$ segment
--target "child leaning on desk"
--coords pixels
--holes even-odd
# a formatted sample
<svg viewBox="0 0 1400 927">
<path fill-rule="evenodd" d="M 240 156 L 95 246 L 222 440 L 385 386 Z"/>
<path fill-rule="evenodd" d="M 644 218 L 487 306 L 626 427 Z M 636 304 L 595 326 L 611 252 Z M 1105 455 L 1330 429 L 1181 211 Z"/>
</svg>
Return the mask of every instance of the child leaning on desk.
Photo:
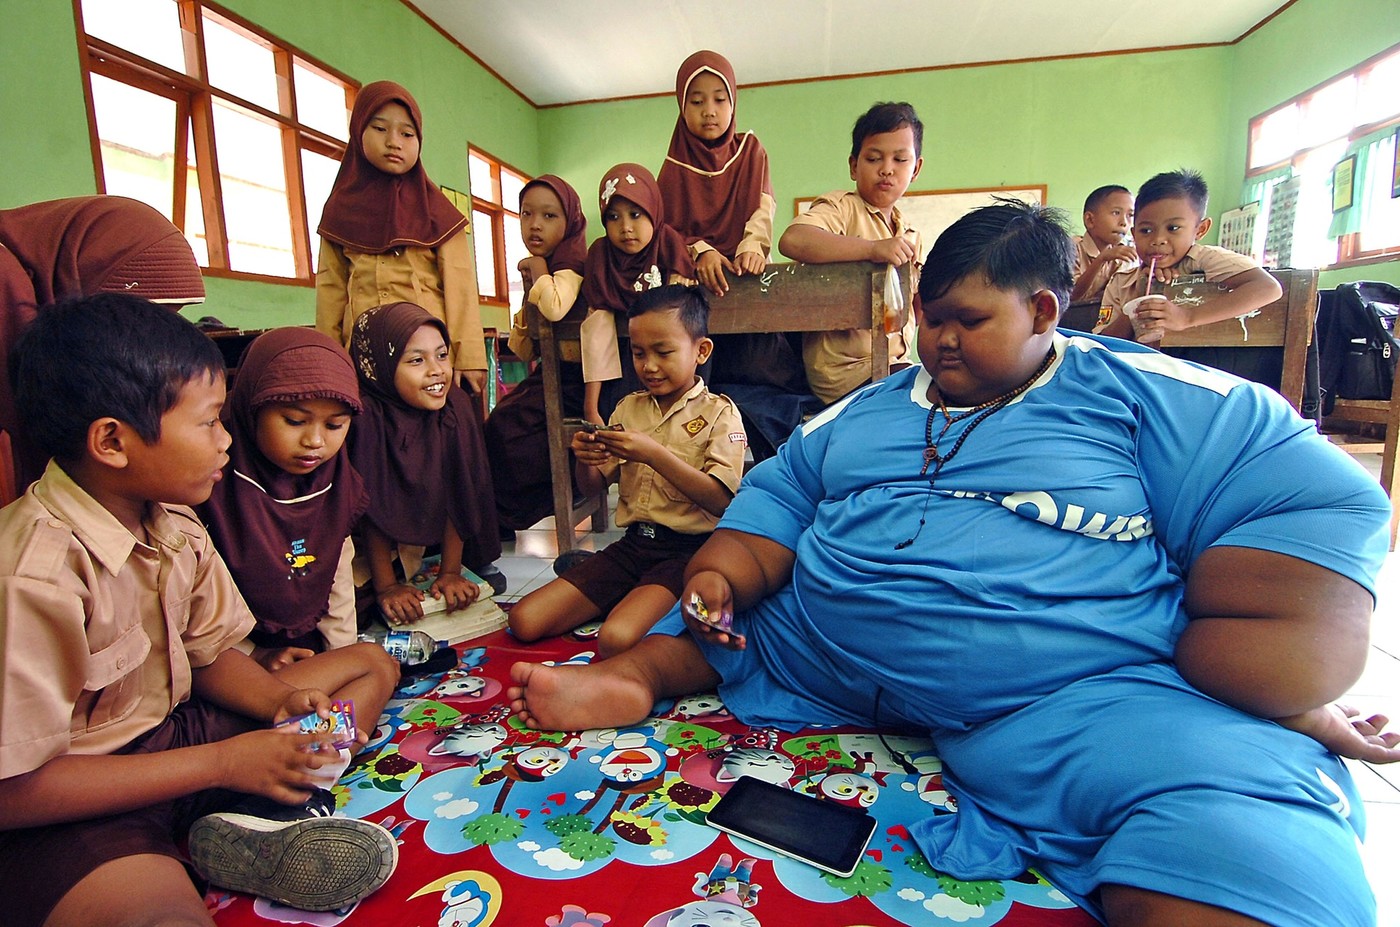
<svg viewBox="0 0 1400 927">
<path fill-rule="evenodd" d="M 1245 315 L 1275 301 L 1283 294 L 1279 283 L 1250 258 L 1219 247 L 1198 243 L 1212 225 L 1207 215 L 1208 187 L 1199 172 L 1183 169 L 1156 175 L 1140 187 L 1134 206 L 1133 237 L 1140 264 L 1114 275 L 1105 288 L 1097 333 L 1149 343 L 1159 342 L 1165 333 Z M 1164 297 L 1138 302 L 1133 320 L 1124 311 L 1134 298 L 1149 295 L 1149 285 L 1157 288 L 1184 275 L 1199 273 L 1229 292 L 1198 309 L 1174 303 Z"/>
<path fill-rule="evenodd" d="M 1083 220 L 1085 234 L 1075 237 L 1074 285 L 1070 295 L 1070 303 L 1100 301 L 1111 275 L 1136 263 L 1137 255 L 1132 245 L 1133 199 L 1129 189 L 1118 185 L 1104 185 L 1091 192 L 1084 203 Z"/>
<path fill-rule="evenodd" d="M 344 674 L 345 660 L 360 662 L 360 695 L 383 706 L 397 681 L 397 667 L 369 650 L 343 649 L 339 660 L 303 660 L 272 674 L 236 648 L 255 622 L 191 506 L 203 502 L 223 475 L 230 440 L 219 419 L 225 396 L 224 360 L 216 346 L 180 316 L 132 295 L 104 294 L 46 308 L 27 330 L 13 353 L 16 395 L 26 431 L 53 457 L 42 477 L 0 514 L 0 891 L 8 927 L 150 924 L 158 912 L 166 923 L 214 924 L 176 846 L 187 836 L 194 867 L 212 883 L 320 911 L 349 906 L 387 881 L 398 856 L 394 838 L 378 824 L 330 815 L 337 753 L 328 734 L 288 734 L 267 729 L 276 722 L 313 711 L 328 719 L 333 698 L 355 697 Z"/>
<path fill-rule="evenodd" d="M 877 103 L 857 120 L 853 128 L 849 168 L 856 191 L 836 191 L 817 198 L 808 211 L 794 218 L 779 240 L 780 253 L 802 263 L 871 261 L 897 266 L 918 261 L 923 248 L 918 232 L 906 224 L 896 204 L 920 171 L 923 125 L 909 103 Z M 804 365 L 811 392 L 824 403 L 833 403 L 870 379 L 871 332 L 862 330 L 841 331 L 806 333 L 803 340 Z M 892 369 L 908 364 L 915 332 L 912 312 L 901 330 L 888 334 Z"/>
<path fill-rule="evenodd" d="M 710 356 L 707 300 L 701 288 L 671 285 L 644 292 L 627 310 L 633 366 L 645 389 L 622 397 L 605 428 L 579 430 L 572 439 L 576 478 L 583 491 L 596 494 L 613 478 L 619 481 L 616 519 L 627 535 L 520 600 L 509 612 L 509 627 L 516 636 L 528 642 L 565 632 L 605 614 L 599 637 L 599 657 L 608 657 L 624 651 L 645 635 L 678 599 L 686 562 L 710 534 L 740 483 L 746 440 L 738 409 L 726 396 L 710 394 L 695 370 Z"/>
<path fill-rule="evenodd" d="M 715 690 L 742 723 L 793 730 L 818 724 L 911 729 L 933 735 L 959 813 L 931 815 L 909 828 L 931 867 L 961 880 L 1010 879 L 1030 867 L 1108 925 L 1374 925 L 1376 912 L 1356 844 L 1364 831 L 1362 802 L 1341 755 L 1383 762 L 1400 760 L 1399 737 L 1332 704 L 1356 681 L 1365 663 L 1377 572 L 1387 553 L 1389 504 L 1373 479 L 1269 389 L 1120 340 L 1059 332 L 1056 326 L 1070 287 L 1071 243 L 1052 211 L 1017 203 L 978 208 L 946 229 L 927 257 L 920 282 L 919 366 L 896 373 L 818 415 L 747 477 L 716 531 L 689 563 L 683 602 L 699 596 L 717 627 L 674 610 L 629 652 L 585 667 L 516 663 L 507 697 L 528 727 L 569 731 L 636 724 L 660 698 Z"/>
</svg>

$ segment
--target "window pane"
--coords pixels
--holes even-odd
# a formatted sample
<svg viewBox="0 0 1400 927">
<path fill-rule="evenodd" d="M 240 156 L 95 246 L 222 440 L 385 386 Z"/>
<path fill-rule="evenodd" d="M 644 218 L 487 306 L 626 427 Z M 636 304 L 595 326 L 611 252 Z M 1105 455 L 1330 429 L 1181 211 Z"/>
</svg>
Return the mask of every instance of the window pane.
<svg viewBox="0 0 1400 927">
<path fill-rule="evenodd" d="M 298 121 L 341 140 L 348 140 L 348 113 L 345 87 L 340 82 L 332 80 L 312 69 L 299 59 L 294 62 L 293 68 Z"/>
<path fill-rule="evenodd" d="M 198 262 L 202 266 L 209 266 L 207 239 L 204 221 L 200 185 L 197 170 L 195 145 L 191 133 L 187 147 L 186 203 L 184 231 Z"/>
<path fill-rule="evenodd" d="M 527 179 L 503 167 L 500 172 L 501 182 L 501 204 L 508 209 L 517 209 L 520 201 L 520 196 Z M 507 242 L 515 240 L 508 232 L 507 237 Z"/>
<path fill-rule="evenodd" d="M 1358 88 L 1357 115 L 1358 124 L 1369 124 L 1383 121 L 1400 112 L 1400 52 L 1396 52 L 1376 63 L 1362 79 Z"/>
<path fill-rule="evenodd" d="M 282 156 L 281 130 L 255 117 L 247 111 L 216 99 L 214 109 L 215 140 L 218 156 L 230 270 L 294 278 L 296 272 L 291 250 L 291 226 Z"/>
<path fill-rule="evenodd" d="M 1337 262 L 1338 242 L 1328 237 L 1332 214 L 1332 205 L 1330 191 L 1330 174 L 1345 152 L 1346 143 L 1344 139 L 1314 150 L 1295 164 L 1294 173 L 1303 177 L 1296 212 L 1295 237 L 1291 263 L 1293 267 L 1324 267 Z"/>
<path fill-rule="evenodd" d="M 476 154 L 469 152 L 469 178 L 471 195 L 499 205 L 501 201 L 491 174 L 491 163 Z"/>
<path fill-rule="evenodd" d="M 1294 149 L 1306 148 L 1346 136 L 1354 126 L 1356 80 L 1352 74 L 1316 91 L 1302 102 L 1299 137 Z"/>
<path fill-rule="evenodd" d="M 1400 198 L 1391 198 L 1391 192 L 1396 136 L 1392 135 L 1374 145 L 1369 159 L 1361 193 L 1366 205 L 1364 224 L 1360 234 L 1359 248 L 1369 252 L 1400 248 Z"/>
<path fill-rule="evenodd" d="M 519 216 L 512 213 L 505 213 L 504 218 L 504 234 L 506 250 L 506 260 L 508 287 L 508 301 L 511 306 L 518 307 L 523 303 L 524 293 L 520 275 L 516 269 L 520 261 L 529 256 L 528 249 L 523 244 Z"/>
<path fill-rule="evenodd" d="M 1269 115 L 1256 124 L 1251 152 L 1251 169 L 1281 162 L 1290 159 L 1300 146 L 1297 133 L 1298 110 L 1296 105 L 1289 105 Z"/>
<path fill-rule="evenodd" d="M 82 0 L 83 25 L 87 34 L 94 36 L 179 72 L 188 73 L 185 63 L 178 8 L 174 0 Z"/>
<path fill-rule="evenodd" d="M 306 199 L 308 226 L 308 239 L 311 245 L 313 268 L 319 254 L 320 240 L 316 232 L 325 203 L 329 195 L 340 164 L 337 160 L 303 149 L 301 154 L 304 190 Z"/>
<path fill-rule="evenodd" d="M 280 112 L 274 59 L 271 49 L 248 38 L 206 12 L 204 19 L 204 44 L 210 84 L 273 112 Z"/>
<path fill-rule="evenodd" d="M 478 210 L 472 210 L 472 232 L 475 243 L 475 256 L 479 295 L 484 298 L 497 298 L 496 267 L 490 215 Z"/>
<path fill-rule="evenodd" d="M 144 201 L 172 219 L 174 184 L 174 144 L 176 121 L 176 105 L 174 101 L 92 73 L 92 92 L 100 145 L 105 189 L 108 194 L 125 196 Z"/>
</svg>

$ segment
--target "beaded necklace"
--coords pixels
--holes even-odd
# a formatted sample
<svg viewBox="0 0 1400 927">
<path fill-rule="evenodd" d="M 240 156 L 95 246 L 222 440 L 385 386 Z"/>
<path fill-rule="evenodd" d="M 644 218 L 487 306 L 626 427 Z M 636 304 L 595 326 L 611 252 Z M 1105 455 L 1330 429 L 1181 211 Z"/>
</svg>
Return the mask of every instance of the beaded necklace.
<svg viewBox="0 0 1400 927">
<path fill-rule="evenodd" d="M 950 414 L 940 391 L 936 404 L 930 408 L 925 424 L 925 446 L 920 476 L 928 476 L 929 490 L 925 497 L 918 526 L 914 535 L 896 545 L 896 550 L 905 549 L 915 542 L 925 524 L 928 506 L 938 477 L 944 465 L 955 457 L 966 440 L 980 424 L 1024 393 L 1047 371 L 1056 356 L 1053 346 L 1047 353 L 1040 367 L 1024 382 L 1007 392 L 955 415 Z M 952 425 L 972 418 L 971 423 L 959 436 L 946 454 L 939 454 L 938 446 Z M 935 438 L 933 431 L 935 417 L 939 412 L 944 416 L 944 423 Z M 934 469 L 929 473 L 930 464 Z"/>
</svg>

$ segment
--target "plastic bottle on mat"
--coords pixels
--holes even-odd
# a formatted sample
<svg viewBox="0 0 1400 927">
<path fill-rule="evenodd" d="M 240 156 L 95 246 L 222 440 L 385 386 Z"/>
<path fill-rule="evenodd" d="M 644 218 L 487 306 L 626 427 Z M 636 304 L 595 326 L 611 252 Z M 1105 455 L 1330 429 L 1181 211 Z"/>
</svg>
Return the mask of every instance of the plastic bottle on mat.
<svg viewBox="0 0 1400 927">
<path fill-rule="evenodd" d="M 380 634 L 361 634 L 360 640 L 378 643 L 403 666 L 413 666 L 426 662 L 439 650 L 450 646 L 449 641 L 435 639 L 424 631 L 418 630 L 407 631 L 391 629 Z"/>
</svg>

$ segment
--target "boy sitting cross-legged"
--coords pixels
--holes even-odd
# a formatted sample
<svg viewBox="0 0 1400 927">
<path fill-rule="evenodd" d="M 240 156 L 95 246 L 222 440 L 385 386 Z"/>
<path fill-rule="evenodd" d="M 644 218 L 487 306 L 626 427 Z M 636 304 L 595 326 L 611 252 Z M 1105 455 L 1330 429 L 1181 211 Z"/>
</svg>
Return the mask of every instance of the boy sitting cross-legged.
<svg viewBox="0 0 1400 927">
<path fill-rule="evenodd" d="M 313 712 L 329 717 L 332 698 L 356 697 L 371 727 L 397 679 L 397 666 L 373 647 L 316 668 L 309 660 L 272 675 L 235 646 L 255 622 L 191 506 L 207 499 L 226 462 L 230 438 L 219 420 L 226 389 L 223 361 L 216 346 L 180 316 L 133 296 L 105 294 L 46 308 L 19 341 L 13 356 L 17 403 L 28 434 L 53 457 L 41 479 L 0 514 L 0 893 L 9 927 L 109 924 L 213 924 L 177 849 L 187 833 L 196 868 L 213 883 L 309 909 L 328 910 L 350 905 L 385 883 L 394 869 L 398 850 L 391 835 L 376 824 L 297 809 L 333 782 L 348 760 L 327 734 L 292 734 L 268 729 L 274 722 Z"/>
<path fill-rule="evenodd" d="M 683 620 L 676 609 L 631 651 L 585 667 L 516 663 L 509 698 L 526 725 L 565 731 L 636 724 L 659 699 L 713 689 L 742 723 L 793 730 L 818 724 L 906 728 L 932 734 L 958 814 L 930 815 L 909 828 L 930 866 L 961 880 L 1011 879 L 1031 867 L 1111 927 L 1374 926 L 1377 911 L 1356 846 L 1365 829 L 1363 804 L 1341 755 L 1383 763 L 1400 760 L 1397 735 L 1332 703 L 1356 681 L 1365 662 L 1377 571 L 1386 554 L 1389 505 L 1373 478 L 1267 388 L 1118 339 L 1067 335 L 1055 327 L 1070 288 L 1071 242 L 1050 211 L 1014 203 L 976 209 L 947 228 L 928 255 L 920 281 L 919 366 L 894 374 L 816 416 L 747 477 L 719 527 L 690 562 L 682 602 L 705 605 Z"/>
</svg>

